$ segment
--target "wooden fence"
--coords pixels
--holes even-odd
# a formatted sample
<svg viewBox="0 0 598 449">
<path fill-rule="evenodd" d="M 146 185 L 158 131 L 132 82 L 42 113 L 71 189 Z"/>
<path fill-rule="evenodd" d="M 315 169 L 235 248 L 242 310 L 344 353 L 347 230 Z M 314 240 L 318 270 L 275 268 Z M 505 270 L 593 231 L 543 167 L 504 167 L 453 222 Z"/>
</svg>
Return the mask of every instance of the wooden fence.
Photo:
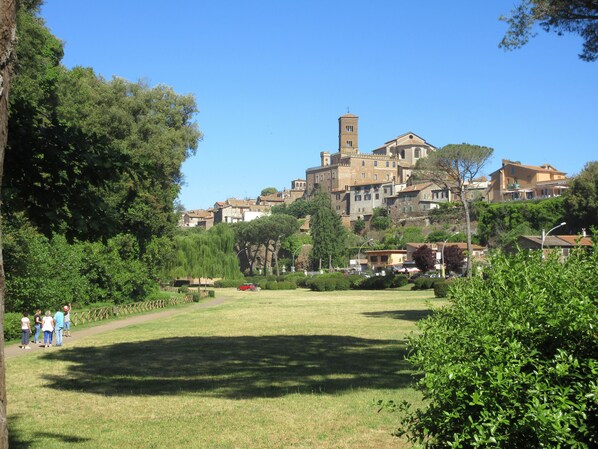
<svg viewBox="0 0 598 449">
<path fill-rule="evenodd" d="M 194 302 L 192 295 L 185 295 L 184 299 L 175 297 L 171 298 L 140 302 L 121 305 L 116 305 L 105 307 L 91 309 L 84 311 L 77 311 L 71 312 L 71 321 L 72 325 L 79 325 L 87 323 L 95 322 L 115 317 L 129 315 L 186 303 Z"/>
</svg>

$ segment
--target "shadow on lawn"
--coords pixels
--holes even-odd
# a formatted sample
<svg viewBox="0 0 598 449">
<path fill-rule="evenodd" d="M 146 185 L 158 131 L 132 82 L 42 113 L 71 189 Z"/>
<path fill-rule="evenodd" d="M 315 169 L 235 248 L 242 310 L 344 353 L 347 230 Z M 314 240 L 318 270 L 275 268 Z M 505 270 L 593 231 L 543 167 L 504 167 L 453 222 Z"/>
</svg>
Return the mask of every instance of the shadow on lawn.
<svg viewBox="0 0 598 449">
<path fill-rule="evenodd" d="M 414 321 L 418 321 L 422 319 L 426 318 L 431 315 L 434 311 L 427 309 L 421 310 L 402 310 L 390 311 L 368 312 L 363 313 L 364 316 L 378 318 L 391 318 L 401 320 Z"/>
<path fill-rule="evenodd" d="M 11 416 L 9 420 L 9 447 L 12 449 L 23 449 L 31 447 L 35 443 L 39 443 L 43 441 L 46 446 L 49 442 L 72 443 L 84 442 L 89 441 L 89 439 L 76 436 L 77 435 L 69 435 L 60 433 L 48 432 L 34 432 L 32 438 L 27 440 L 20 436 L 18 430 L 14 429 L 19 426 L 15 424 L 20 420 L 27 419 L 22 415 Z"/>
<path fill-rule="evenodd" d="M 296 336 L 277 336 L 205 337 L 175 338 L 116 344 L 109 346 L 70 349 L 44 354 L 45 359 L 65 361 L 71 364 L 65 376 L 48 376 L 51 388 L 119 396 L 158 394 L 175 394 L 179 392 L 196 392 L 211 396 L 229 398 L 278 397 L 299 392 L 337 393 L 352 389 L 397 388 L 410 383 L 412 379 L 410 365 L 404 359 L 405 347 L 403 342 L 392 340 L 372 340 L 343 336 L 319 335 L 300 335 Z"/>
</svg>

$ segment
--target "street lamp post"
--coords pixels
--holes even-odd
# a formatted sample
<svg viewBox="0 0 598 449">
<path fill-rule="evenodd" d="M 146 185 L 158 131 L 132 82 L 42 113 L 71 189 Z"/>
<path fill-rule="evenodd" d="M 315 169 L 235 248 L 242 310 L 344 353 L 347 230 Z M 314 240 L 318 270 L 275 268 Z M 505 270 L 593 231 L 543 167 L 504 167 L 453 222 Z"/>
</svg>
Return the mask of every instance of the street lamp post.
<svg viewBox="0 0 598 449">
<path fill-rule="evenodd" d="M 360 260 L 361 250 L 363 247 L 365 245 L 373 241 L 373 238 L 371 238 L 367 240 L 359 247 L 357 258 L 359 269 L 360 274 L 362 270 Z"/>
<path fill-rule="evenodd" d="M 563 222 L 552 228 L 547 232 L 544 232 L 544 229 L 542 229 L 541 249 L 542 253 L 542 258 L 544 259 L 545 257 L 543 249 L 546 238 L 550 233 L 556 229 L 565 225 L 566 225 L 566 222 Z"/>
<path fill-rule="evenodd" d="M 445 269 L 444 256 L 444 252 L 445 246 L 448 240 L 454 236 L 458 234 L 458 232 L 456 232 L 452 234 L 444 240 L 441 251 L 441 271 L 442 277 L 444 280 L 445 276 Z"/>
</svg>

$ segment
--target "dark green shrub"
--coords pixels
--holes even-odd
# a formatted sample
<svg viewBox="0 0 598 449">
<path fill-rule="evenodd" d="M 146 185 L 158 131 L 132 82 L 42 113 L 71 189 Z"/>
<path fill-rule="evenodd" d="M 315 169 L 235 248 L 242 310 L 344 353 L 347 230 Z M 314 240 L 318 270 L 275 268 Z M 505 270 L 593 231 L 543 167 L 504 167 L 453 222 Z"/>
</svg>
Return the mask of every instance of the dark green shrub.
<svg viewBox="0 0 598 449">
<path fill-rule="evenodd" d="M 282 281 L 278 282 L 274 281 L 275 282 L 267 282 L 264 287 L 264 289 L 269 290 L 293 290 L 297 288 L 296 284 L 294 282 L 288 281 Z"/>
<path fill-rule="evenodd" d="M 213 290 L 208 290 L 208 297 L 210 298 L 214 298 L 215 296 L 215 291 Z"/>
<path fill-rule="evenodd" d="M 23 316 L 21 313 L 11 312 L 5 312 L 4 317 L 4 340 L 15 340 L 21 338 L 21 323 L 20 321 Z M 29 320 L 33 321 L 31 316 Z"/>
<path fill-rule="evenodd" d="M 214 282 L 214 287 L 217 288 L 236 288 L 244 283 L 244 280 L 226 279 L 222 279 Z"/>
<path fill-rule="evenodd" d="M 200 302 L 201 298 L 201 294 L 199 292 L 195 292 L 191 294 L 193 302 Z"/>
<path fill-rule="evenodd" d="M 342 273 L 332 273 L 326 274 L 318 275 L 310 279 L 307 283 L 308 288 L 315 291 L 324 291 L 347 290 L 350 288 L 351 283 L 348 276 Z"/>
<path fill-rule="evenodd" d="M 393 276 L 391 284 L 391 287 L 395 288 L 402 287 L 408 284 L 408 277 L 402 274 L 398 274 Z"/>
<path fill-rule="evenodd" d="M 455 281 L 448 292 L 450 306 L 440 309 L 419 323 L 421 332 L 409 343 L 410 361 L 422 376 L 416 385 L 426 399 L 426 407 L 412 411 L 407 407 L 398 433 L 407 435 L 412 441 L 430 448 L 472 447 L 519 448 L 589 448 L 598 446 L 598 340 L 596 332 L 596 318 L 598 314 L 598 250 L 572 254 L 564 263 L 554 257 L 543 261 L 539 255 L 521 251 L 511 259 L 501 255 L 491 257 L 491 267 L 484 272 L 484 277 Z"/>
<path fill-rule="evenodd" d="M 434 287 L 434 291 L 435 297 L 439 298 L 443 298 L 447 297 L 448 290 L 450 286 L 451 282 L 442 281 L 442 280 L 435 283 L 433 289 Z"/>
</svg>

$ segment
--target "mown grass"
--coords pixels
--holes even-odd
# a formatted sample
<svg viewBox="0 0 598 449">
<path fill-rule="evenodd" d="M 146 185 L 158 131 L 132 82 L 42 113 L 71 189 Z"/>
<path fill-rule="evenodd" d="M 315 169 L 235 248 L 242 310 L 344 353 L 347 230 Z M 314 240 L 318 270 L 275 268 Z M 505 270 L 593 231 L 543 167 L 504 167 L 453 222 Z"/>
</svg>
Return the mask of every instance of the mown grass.
<svg viewBox="0 0 598 449">
<path fill-rule="evenodd" d="M 374 399 L 418 400 L 418 394 L 410 388 L 412 377 L 409 365 L 404 360 L 406 336 L 416 329 L 415 322 L 429 313 L 428 301 L 436 302 L 429 292 L 340 292 L 276 291 L 242 292 L 221 288 L 216 294 L 233 300 L 211 309 L 183 308 L 171 318 L 128 327 L 72 343 L 69 347 L 7 360 L 8 407 L 11 448 L 294 448 L 401 448 L 404 443 L 390 435 L 396 426 L 396 416 L 381 412 L 371 405 Z"/>
</svg>

